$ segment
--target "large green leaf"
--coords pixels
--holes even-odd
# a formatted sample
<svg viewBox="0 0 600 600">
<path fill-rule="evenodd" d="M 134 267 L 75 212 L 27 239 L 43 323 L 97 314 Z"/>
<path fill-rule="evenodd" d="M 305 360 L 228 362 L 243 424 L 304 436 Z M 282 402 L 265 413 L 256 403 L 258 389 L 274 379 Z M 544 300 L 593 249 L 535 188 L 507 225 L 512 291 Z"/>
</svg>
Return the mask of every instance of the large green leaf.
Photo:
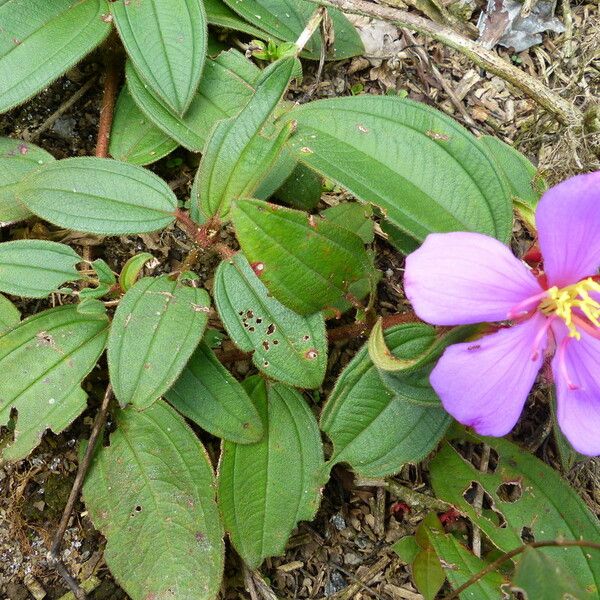
<svg viewBox="0 0 600 600">
<path fill-rule="evenodd" d="M 295 42 L 303 31 L 315 9 L 315 4 L 302 0 L 245 0 L 241 2 L 237 0 L 224 0 L 228 5 L 250 23 L 262 29 L 275 38 L 289 42 Z M 362 54 L 365 50 L 355 29 L 341 12 L 331 8 L 329 12 L 334 26 L 335 40 L 332 48 L 326 57 L 333 60 L 339 60 Z M 318 31 L 305 46 L 305 55 L 310 58 L 319 59 L 321 51 L 321 39 Z"/>
<path fill-rule="evenodd" d="M 219 216 L 223 218 L 228 215 L 231 201 L 239 198 L 252 196 L 262 180 L 273 167 L 282 151 L 285 142 L 291 133 L 290 126 L 285 126 L 279 134 L 268 135 L 264 129 L 287 88 L 297 63 L 296 58 L 285 58 L 268 66 L 256 83 L 256 93 L 236 117 L 218 123 L 211 133 L 209 141 L 206 145 L 191 193 L 192 218 L 200 212 L 205 217 Z"/>
<path fill-rule="evenodd" d="M 464 128 L 442 113 L 425 105 L 397 97 L 361 95 L 363 96 L 330 99 L 313 102 L 297 107 L 285 115 L 284 121 L 297 121 L 298 130 L 288 143 L 299 159 L 352 192 L 358 199 L 377 205 L 392 224 L 417 241 L 422 241 L 430 232 L 475 231 L 494 236 L 507 243 L 513 229 L 510 190 L 504 176 L 484 146 Z"/>
<path fill-rule="evenodd" d="M 567 482 L 563 481 L 558 473 L 528 452 L 523 451 L 506 440 L 469 436 L 472 440 L 484 442 L 491 445 L 498 454 L 498 463 L 493 473 L 482 473 L 462 458 L 447 442 L 431 463 L 430 468 L 432 483 L 436 496 L 454 505 L 478 525 L 484 534 L 502 551 L 508 552 L 532 537 L 537 540 L 574 539 L 600 540 L 600 526 L 597 519 Z M 574 548 L 566 550 L 559 548 L 549 548 L 545 550 L 549 557 L 558 560 L 586 589 L 597 594 L 600 587 L 600 551 L 587 548 Z M 491 507 L 483 516 L 479 515 L 463 494 L 472 487 L 474 481 L 479 483 L 485 491 Z"/>
<path fill-rule="evenodd" d="M 330 461 L 331 465 L 343 462 L 348 463 L 356 472 L 368 477 L 380 477 L 398 472 L 404 463 L 419 461 L 434 449 L 450 424 L 450 418 L 440 406 L 422 405 L 412 401 L 413 389 L 408 384 L 402 396 L 391 392 L 384 384 L 370 358 L 366 343 L 341 374 L 321 414 L 321 428 L 334 443 L 334 451 Z M 399 358 L 408 358 L 420 355 L 431 343 L 431 334 L 423 329 L 424 325 L 412 324 L 393 327 L 384 332 L 389 349 Z"/>
<path fill-rule="evenodd" d="M 219 361 L 205 342 L 201 342 L 172 388 L 165 393 L 166 399 L 181 413 L 211 434 L 236 443 L 255 443 L 263 436 L 263 425 L 254 405 L 243 387 Z"/>
<path fill-rule="evenodd" d="M 45 87 L 75 64 L 101 42 L 109 33 L 111 26 L 103 17 L 108 8 L 104 0 L 7 0 L 0 4 L 0 113 L 5 111 L 26 100 Z"/>
<path fill-rule="evenodd" d="M 114 21 L 128 55 L 135 67 L 138 74 L 155 94 L 163 100 L 176 114 L 183 115 L 188 108 L 197 90 L 205 60 L 207 44 L 207 29 L 206 16 L 203 3 L 197 0 L 145 0 L 141 2 L 116 1 L 110 4 Z"/>
<path fill-rule="evenodd" d="M 273 295 L 284 304 L 300 314 L 311 314 L 338 303 L 352 293 L 351 285 L 364 279 L 375 277 L 372 263 L 361 239 L 355 234 L 324 219 L 302 212 L 257 200 L 244 200 L 234 203 L 231 213 L 237 236 L 245 254 L 262 281 Z"/>
<path fill-rule="evenodd" d="M 242 19 L 221 0 L 204 0 L 204 2 L 207 18 L 209 24 L 245 33 L 257 38 L 261 39 L 265 37 L 265 32 L 255 27 L 246 21 Z"/>
<path fill-rule="evenodd" d="M 43 311 L 25 320 L 0 336 L 0 371 L 3 375 L 0 379 L 0 425 L 6 425 L 13 409 L 19 413 L 14 435 L 14 443 L 4 450 L 3 457 L 7 459 L 18 459 L 27 455 L 39 442 L 45 430 L 50 429 L 56 433 L 62 432 L 86 407 L 86 394 L 80 387 L 81 380 L 92 370 L 105 347 L 109 322 L 105 315 L 92 316 L 80 314 L 75 306 L 71 305 Z"/>
<path fill-rule="evenodd" d="M 505 175 L 512 194 L 512 199 L 515 209 L 528 225 L 535 231 L 535 211 L 542 194 L 547 188 L 546 182 L 539 176 L 536 167 L 522 154 L 515 149 L 495 137 L 486 135 L 480 138 L 480 142 L 487 148 L 500 169 Z"/>
<path fill-rule="evenodd" d="M 174 221 L 177 199 L 167 184 L 153 173 L 140 167 L 109 159 L 89 157 L 76 157 L 53 162 L 48 164 L 29 176 L 19 185 L 17 196 L 32 212 L 56 225 L 80 231 L 108 235 L 149 232 L 164 228 Z"/>
<path fill-rule="evenodd" d="M 18 182 L 28 174 L 47 162 L 54 161 L 53 157 L 46 151 L 32 144 L 26 143 L 20 140 L 8 138 L 0 138 L 0 226 L 31 217 L 31 212 L 21 203 L 16 199 L 16 190 Z"/>
<path fill-rule="evenodd" d="M 17 240 L 0 244 L 0 291 L 19 296 L 37 298 L 42 298 L 57 290 L 65 282 L 80 280 L 82 276 L 75 267 L 83 259 L 72 249 L 66 245 L 50 241 L 36 240 Z"/>
<path fill-rule="evenodd" d="M 305 388 L 318 388 L 323 382 L 327 365 L 327 342 L 324 318 L 321 312 L 305 317 L 297 314 L 286 307 L 270 295 L 243 255 L 239 252 L 229 261 L 222 261 L 215 274 L 214 299 L 222 321 L 229 335 L 238 348 L 248 352 L 253 351 L 253 363 L 268 376 L 294 386 Z"/>
<path fill-rule="evenodd" d="M 156 278 L 148 277 L 140 279 L 122 298 L 115 313 L 109 339 L 107 352 L 110 378 L 116 396 L 122 407 L 130 403 L 140 410 L 149 406 L 171 387 L 183 369 L 202 337 L 208 320 L 210 301 L 207 291 L 187 286 L 165 275 Z"/>
<path fill-rule="evenodd" d="M 260 442 L 250 445 L 239 445 L 224 441 L 220 463 L 218 487 L 219 502 L 226 529 L 236 550 L 251 568 L 257 568 L 266 557 L 283 554 L 288 537 L 299 521 L 313 519 L 319 504 L 322 481 L 323 453 L 320 436 L 315 418 L 305 401 L 297 391 L 277 383 L 266 383 L 257 376 L 244 382 L 265 425 L 265 433 Z"/>
<path fill-rule="evenodd" d="M 17 325 L 20 320 L 20 312 L 14 304 L 4 296 L 0 294 L 0 333 L 4 332 L 4 331 Z"/>
<path fill-rule="evenodd" d="M 104 556 L 112 575 L 133 600 L 213 600 L 219 592 L 224 559 L 223 530 L 215 500 L 214 475 L 207 453 L 193 432 L 179 415 L 164 402 L 159 401 L 142 413 L 130 408 L 118 413 L 116 430 L 110 435 L 110 447 L 100 447 L 97 451 L 83 488 L 83 497 L 93 523 L 108 538 Z"/>
<path fill-rule="evenodd" d="M 126 72 L 129 92 L 143 113 L 160 129 L 187 149 L 197 152 L 202 150 L 210 132 L 218 121 L 234 116 L 242 109 L 254 93 L 254 83 L 261 71 L 236 50 L 230 50 L 221 54 L 213 60 L 207 60 L 199 88 L 183 118 L 174 113 L 146 88 L 130 63 L 126 64 Z"/>
<path fill-rule="evenodd" d="M 146 165 L 156 161 L 173 151 L 179 144 L 150 121 L 136 105 L 125 84 L 120 93 L 116 105 L 110 140 L 110 154 L 113 158 L 138 165 Z"/>
</svg>

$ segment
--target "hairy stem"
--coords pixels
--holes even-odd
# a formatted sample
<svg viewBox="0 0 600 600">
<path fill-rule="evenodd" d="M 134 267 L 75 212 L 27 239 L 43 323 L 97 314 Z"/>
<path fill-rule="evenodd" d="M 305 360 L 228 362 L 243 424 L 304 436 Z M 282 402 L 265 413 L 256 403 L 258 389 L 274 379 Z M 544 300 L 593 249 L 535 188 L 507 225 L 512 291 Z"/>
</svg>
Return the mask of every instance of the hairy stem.
<svg viewBox="0 0 600 600">
<path fill-rule="evenodd" d="M 371 17 L 390 22 L 399 27 L 411 29 L 434 39 L 466 56 L 478 66 L 502 78 L 531 98 L 544 109 L 555 116 L 557 120 L 566 125 L 579 127 L 584 124 L 583 114 L 579 109 L 547 87 L 534 77 L 508 63 L 494 52 L 442 25 L 409 12 L 375 4 L 364 0 L 308 0 L 314 3 L 341 10 L 348 13 Z"/>
</svg>

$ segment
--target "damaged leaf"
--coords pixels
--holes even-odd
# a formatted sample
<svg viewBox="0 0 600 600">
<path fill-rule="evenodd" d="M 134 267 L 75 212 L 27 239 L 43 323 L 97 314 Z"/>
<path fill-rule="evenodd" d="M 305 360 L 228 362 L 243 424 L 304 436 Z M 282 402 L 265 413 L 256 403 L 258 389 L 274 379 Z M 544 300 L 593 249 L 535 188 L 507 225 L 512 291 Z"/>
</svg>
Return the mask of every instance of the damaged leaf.
<svg viewBox="0 0 600 600">
<path fill-rule="evenodd" d="M 214 600 L 220 589 L 224 558 L 223 530 L 215 498 L 215 481 L 208 454 L 194 433 L 177 413 L 162 400 L 141 412 L 131 408 L 117 412 L 117 428 L 110 436 L 110 447 L 98 447 L 83 488 L 83 498 L 93 523 L 107 539 L 104 558 L 115 579 L 133 600 L 167 599 L 188 600 Z"/>
</svg>

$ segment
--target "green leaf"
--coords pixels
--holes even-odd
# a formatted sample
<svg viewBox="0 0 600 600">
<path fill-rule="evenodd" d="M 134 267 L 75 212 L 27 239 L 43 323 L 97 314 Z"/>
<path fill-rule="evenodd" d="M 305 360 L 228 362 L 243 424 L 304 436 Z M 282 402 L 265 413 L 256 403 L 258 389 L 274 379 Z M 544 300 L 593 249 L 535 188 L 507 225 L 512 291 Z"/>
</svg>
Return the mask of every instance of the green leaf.
<svg viewBox="0 0 600 600">
<path fill-rule="evenodd" d="M 346 188 L 360 200 L 377 205 L 391 223 L 417 242 L 422 241 L 430 232 L 475 231 L 494 236 L 507 243 L 513 228 L 510 192 L 504 176 L 484 146 L 469 132 L 446 115 L 425 105 L 397 97 L 363 95 L 315 101 L 298 107 L 285 114 L 284 121 L 297 121 L 297 133 L 290 139 L 289 146 L 298 158 L 314 169 Z"/>
<path fill-rule="evenodd" d="M 4 296 L 0 294 L 0 333 L 4 332 L 5 330 L 13 327 L 20 322 L 21 315 L 19 309 L 8 299 Z"/>
<path fill-rule="evenodd" d="M 115 108 L 114 118 L 111 131 L 109 152 L 112 157 L 132 164 L 141 165 L 150 164 L 162 158 L 177 148 L 179 144 L 160 129 L 138 108 L 130 94 L 126 84 L 120 92 Z"/>
<path fill-rule="evenodd" d="M 526 548 L 518 565 L 512 582 L 526 593 L 526 599 L 533 600 L 540 597 L 546 600 L 590 600 L 594 597 L 587 591 L 582 586 L 573 576 L 571 572 L 564 566 L 563 562 L 549 556 L 546 549 Z M 565 550 L 563 555 L 571 550 Z"/>
<path fill-rule="evenodd" d="M 317 206 L 321 198 L 323 187 L 323 182 L 322 177 L 302 163 L 297 163 L 292 173 L 286 180 L 274 193 L 275 198 L 292 207 L 300 210 L 311 211 Z"/>
<path fill-rule="evenodd" d="M 119 284 L 122 290 L 126 292 L 134 285 L 145 264 L 154 259 L 154 258 L 149 252 L 143 252 L 134 255 L 129 259 L 127 261 L 123 267 L 119 276 Z"/>
<path fill-rule="evenodd" d="M 510 188 L 515 209 L 524 221 L 535 231 L 535 211 L 542 194 L 547 188 L 546 182 L 538 176 L 538 172 L 535 166 L 522 154 L 507 144 L 492 136 L 485 135 L 480 138 L 480 142 L 487 148 L 499 168 L 504 174 Z"/>
<path fill-rule="evenodd" d="M 327 365 L 327 338 L 323 315 L 319 313 L 304 317 L 293 312 L 270 295 L 242 254 L 238 253 L 229 261 L 223 261 L 217 269 L 214 286 L 214 300 L 224 326 L 235 345 L 243 351 L 253 352 L 253 363 L 268 376 L 294 386 L 305 388 L 319 388 L 323 381 Z"/>
<path fill-rule="evenodd" d="M 0 377 L 0 426 L 7 423 L 13 410 L 18 412 L 14 443 L 4 450 L 2 457 L 13 461 L 24 457 L 39 443 L 46 428 L 60 434 L 86 407 L 86 394 L 80 387 L 81 380 L 92 370 L 105 347 L 109 322 L 105 315 L 94 317 L 79 314 L 75 306 L 71 305 L 47 310 L 30 317 L 0 336 L 0 372 L 9 376 Z"/>
<path fill-rule="evenodd" d="M 446 577 L 436 553 L 432 548 L 428 548 L 419 552 L 416 556 L 412 565 L 412 572 L 414 581 L 418 590 L 423 596 L 425 600 L 434 600 L 445 581 Z"/>
<path fill-rule="evenodd" d="M 218 360 L 210 348 L 202 341 L 174 385 L 164 396 L 182 414 L 213 435 L 236 443 L 247 444 L 259 441 L 263 434 L 263 425 L 254 405 L 243 387 Z"/>
<path fill-rule="evenodd" d="M 453 504 L 479 526 L 484 534 L 503 552 L 507 552 L 519 546 L 532 535 L 537 540 L 560 539 L 582 539 L 595 540 L 600 537 L 600 526 L 597 520 L 573 489 L 551 468 L 529 453 L 502 439 L 480 438 L 471 434 L 470 439 L 490 444 L 498 454 L 498 463 L 494 473 L 482 473 L 464 460 L 449 444 L 445 444 L 430 464 L 432 485 L 437 497 Z M 600 550 L 574 548 L 566 551 L 560 548 L 548 548 L 547 555 L 563 563 L 566 569 L 586 588 L 597 593 L 600 588 Z M 474 508 L 464 497 L 464 492 L 472 486 L 474 481 L 483 486 L 491 507 L 483 516 L 477 515 Z"/>
<path fill-rule="evenodd" d="M 16 195 L 17 183 L 29 173 L 37 169 L 42 165 L 55 160 L 50 154 L 35 145 L 11 138 L 0 138 L 0 227 L 30 217 L 31 213 L 22 203 L 18 202 Z"/>
<path fill-rule="evenodd" d="M 335 445 L 330 464 L 348 463 L 354 471 L 366 477 L 381 477 L 397 473 L 405 463 L 419 461 L 432 451 L 446 431 L 451 419 L 440 406 L 422 406 L 392 393 L 384 384 L 370 358 L 366 343 L 342 372 L 323 410 L 321 417 L 321 428 Z M 408 324 L 389 328 L 385 333 L 386 342 L 397 357 L 406 358 L 420 354 L 430 343 L 430 334 L 426 325 Z M 405 395 L 410 397 L 411 388 L 407 386 Z"/>
<path fill-rule="evenodd" d="M 198 88 L 206 55 L 207 43 L 207 21 L 203 3 L 196 0 L 145 0 L 141 2 L 114 2 L 110 4 L 115 24 L 128 55 L 136 69 L 138 74 L 155 94 L 165 102 L 176 114 L 183 115 L 188 108 Z"/>
<path fill-rule="evenodd" d="M 433 549 L 441 560 L 442 567 L 449 582 L 453 589 L 457 588 L 486 567 L 488 563 L 476 556 L 464 546 L 451 534 L 446 534 L 442 528 L 434 528 L 424 525 L 425 533 Z M 462 600 L 497 600 L 502 597 L 507 581 L 500 573 L 492 571 L 459 595 Z M 541 595 L 531 598 L 542 598 L 546 599 L 546 596 Z"/>
<path fill-rule="evenodd" d="M 0 112 L 4 112 L 26 100 L 41 90 L 78 62 L 83 57 L 104 40 L 111 28 L 103 13 L 108 9 L 105 0 L 5 0 L 0 6 L 0 22 L 2 26 L 0 33 Z"/>
<path fill-rule="evenodd" d="M 234 0 L 224 0 L 228 5 L 246 20 L 278 39 L 289 42 L 295 42 L 304 29 L 315 9 L 315 4 L 302 0 L 245 0 L 241 2 Z M 333 47 L 326 57 L 333 60 L 340 60 L 362 54 L 365 50 L 355 29 L 341 12 L 330 8 L 328 12 L 333 22 L 335 37 Z M 305 46 L 305 55 L 309 58 L 318 60 L 321 52 L 321 38 L 317 31 Z"/>
<path fill-rule="evenodd" d="M 265 33 L 242 19 L 221 0 L 204 0 L 204 2 L 207 18 L 209 24 L 245 33 L 254 37 L 265 38 Z"/>
<path fill-rule="evenodd" d="M 206 217 L 218 216 L 223 218 L 228 215 L 231 202 L 239 198 L 252 196 L 261 181 L 273 167 L 279 156 L 287 139 L 291 134 L 291 125 L 287 125 L 276 135 L 268 135 L 263 131 L 287 88 L 297 61 L 292 57 L 275 62 L 267 67 L 256 84 L 256 92 L 237 116 L 218 123 L 210 135 L 191 192 L 192 218 L 200 212 Z"/>
<path fill-rule="evenodd" d="M 374 223 L 372 219 L 373 213 L 371 206 L 357 203 L 347 202 L 330 207 L 321 212 L 321 215 L 330 221 L 356 234 L 362 239 L 364 243 L 368 244 L 374 242 Z"/>
<path fill-rule="evenodd" d="M 126 65 L 127 84 L 129 92 L 140 109 L 154 124 L 170 137 L 189 150 L 196 152 L 201 152 L 209 134 L 216 123 L 220 120 L 235 116 L 246 104 L 254 93 L 254 82 L 260 74 L 260 70 L 237 51 L 230 50 L 221 54 L 213 60 L 207 59 L 199 88 L 183 118 L 174 113 L 147 89 L 129 61 Z"/>
<path fill-rule="evenodd" d="M 322 482 L 323 452 L 317 423 L 307 404 L 298 392 L 282 384 L 265 382 L 256 376 L 244 383 L 265 425 L 265 432 L 261 441 L 251 445 L 241 445 L 224 441 L 220 463 L 218 487 L 219 502 L 226 529 L 236 550 L 250 568 L 257 568 L 266 557 L 283 554 L 288 537 L 299 521 L 313 519 L 318 507 Z"/>
<path fill-rule="evenodd" d="M 17 196 L 35 214 L 56 225 L 80 231 L 104 235 L 151 232 L 164 228 L 174 221 L 174 214 L 177 207 L 177 199 L 167 184 L 153 173 L 140 167 L 109 159 L 89 157 L 76 157 L 53 162 L 27 177 L 19 186 Z"/>
<path fill-rule="evenodd" d="M 110 435 L 110 446 L 98 448 L 83 488 L 83 497 L 93 523 L 107 539 L 104 557 L 112 575 L 133 600 L 167 599 L 188 600 L 213 600 L 219 592 L 224 560 L 223 530 L 215 500 L 214 476 L 208 455 L 196 436 L 179 415 L 164 402 L 160 401 L 141 413 L 130 408 L 117 413 L 117 429 Z"/>
<path fill-rule="evenodd" d="M 83 259 L 67 245 L 49 241 L 37 240 L 16 240 L 0 244 L 0 291 L 18 296 L 36 298 L 42 298 L 47 296 L 66 282 L 80 280 L 82 276 L 75 267 Z"/>
<path fill-rule="evenodd" d="M 269 290 L 279 301 L 300 314 L 311 314 L 333 305 L 347 296 L 353 283 L 375 276 L 372 262 L 364 247 L 362 240 L 356 235 L 322 218 L 311 216 L 306 213 L 255 200 L 237 201 L 232 208 L 231 215 L 241 247 L 263 282 Z"/>
<path fill-rule="evenodd" d="M 170 388 L 180 374 L 202 337 L 207 323 L 210 304 L 209 296 L 204 290 L 187 286 L 166 276 L 156 278 L 148 277 L 140 279 L 122 298 L 115 313 L 109 338 L 107 354 L 110 378 L 116 397 L 122 407 L 130 403 L 139 409 L 148 407 Z"/>
<path fill-rule="evenodd" d="M 397 542 L 392 545 L 392 549 L 400 558 L 405 564 L 411 564 L 420 550 L 420 548 L 417 543 L 414 535 L 406 535 L 398 540 Z"/>
</svg>

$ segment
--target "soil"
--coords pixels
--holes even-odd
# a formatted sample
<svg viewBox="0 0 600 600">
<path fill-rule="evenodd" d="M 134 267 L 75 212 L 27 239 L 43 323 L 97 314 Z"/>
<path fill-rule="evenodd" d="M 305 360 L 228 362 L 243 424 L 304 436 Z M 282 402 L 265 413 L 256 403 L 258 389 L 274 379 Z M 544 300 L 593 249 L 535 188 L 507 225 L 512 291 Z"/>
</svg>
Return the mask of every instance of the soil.
<svg viewBox="0 0 600 600">
<path fill-rule="evenodd" d="M 411 583 L 409 569 L 389 547 L 396 539 L 412 533 L 427 511 L 403 505 L 381 487 L 359 487 L 350 472 L 338 466 L 324 491 L 321 509 L 313 523 L 302 523 L 290 540 L 285 556 L 267 560 L 258 573 L 244 574 L 233 552 L 228 552 L 223 595 L 224 599 L 249 598 L 248 585 L 259 598 L 373 598 L 393 600 L 422 598 Z M 395 56 L 383 59 L 361 57 L 335 64 L 327 64 L 319 81 L 315 80 L 316 66 L 310 64 L 303 82 L 289 94 L 293 100 L 364 93 L 405 95 L 445 111 L 475 132 L 497 135 L 527 154 L 551 183 L 578 172 L 600 168 L 598 158 L 592 151 L 592 140 L 575 139 L 569 128 L 560 127 L 534 104 L 497 77 L 479 72 L 467 59 L 446 48 L 417 36 L 416 41 L 440 72 L 438 77 L 403 35 L 397 34 Z M 84 383 L 90 397 L 88 411 L 62 435 L 46 434 L 42 443 L 28 459 L 0 467 L 0 599 L 21 600 L 32 598 L 59 599 L 68 591 L 60 577 L 47 566 L 45 556 L 67 498 L 77 467 L 77 444 L 87 437 L 106 382 L 106 367 L 101 365 Z M 0 135 L 29 139 L 59 158 L 94 154 L 101 94 L 101 65 L 95 53 L 34 99 L 0 118 Z M 574 56 L 564 57 L 565 35 L 545 35 L 543 44 L 514 56 L 502 49 L 502 54 L 581 106 L 600 96 L 600 15 L 598 5 L 584 2 L 572 6 Z M 132 254 L 146 250 L 160 257 L 164 270 L 176 270 L 192 247 L 183 232 L 174 227 L 158 234 L 101 239 L 58 230 L 34 220 L 0 230 L 0 241 L 30 236 L 63 241 L 95 258 L 102 257 L 117 271 Z M 104 538 L 93 528 L 83 505 L 78 502 L 65 536 L 62 557 L 76 579 L 83 581 L 95 575 L 99 584 L 89 596 L 93 600 L 120 600 L 128 597 L 114 582 L 103 561 Z M 512 437 L 555 468 L 561 470 L 551 433 L 546 390 L 533 393 L 519 426 Z M 406 305 L 401 286 L 403 266 L 401 257 L 378 236 L 378 266 L 382 271 L 377 311 L 381 314 L 398 312 Z M 199 157 L 180 149 L 151 167 L 168 182 L 182 200 L 187 196 Z M 587 460 L 564 473 L 593 511 L 600 515 L 600 460 Z M 324 399 L 341 369 L 347 364 L 364 340 L 356 339 L 332 344 L 328 376 L 321 395 Z M 433 495 L 428 484 L 427 460 L 417 465 L 406 465 L 395 479 L 423 495 Z M 89 88 L 79 100 L 40 135 L 37 130 L 66 100 L 87 84 Z M 201 255 L 196 269 L 208 289 L 218 257 L 210 252 Z M 36 312 L 58 299 L 18 302 L 25 315 Z M 516 221 L 514 244 L 523 250 L 527 240 L 526 230 Z M 231 364 L 233 372 L 242 377 L 253 369 L 247 361 Z M 10 429 L 0 429 L 0 446 L 10 438 Z M 328 203 L 338 202 L 339 193 L 324 197 Z M 205 442 L 217 452 L 216 440 L 206 437 Z M 443 83 L 454 91 L 454 100 L 447 95 Z M 477 465 L 477 448 L 472 459 Z M 223 231 L 225 241 L 232 234 Z M 460 520 L 455 526 L 467 528 Z M 465 122 L 465 113 L 474 121 Z"/>
</svg>

